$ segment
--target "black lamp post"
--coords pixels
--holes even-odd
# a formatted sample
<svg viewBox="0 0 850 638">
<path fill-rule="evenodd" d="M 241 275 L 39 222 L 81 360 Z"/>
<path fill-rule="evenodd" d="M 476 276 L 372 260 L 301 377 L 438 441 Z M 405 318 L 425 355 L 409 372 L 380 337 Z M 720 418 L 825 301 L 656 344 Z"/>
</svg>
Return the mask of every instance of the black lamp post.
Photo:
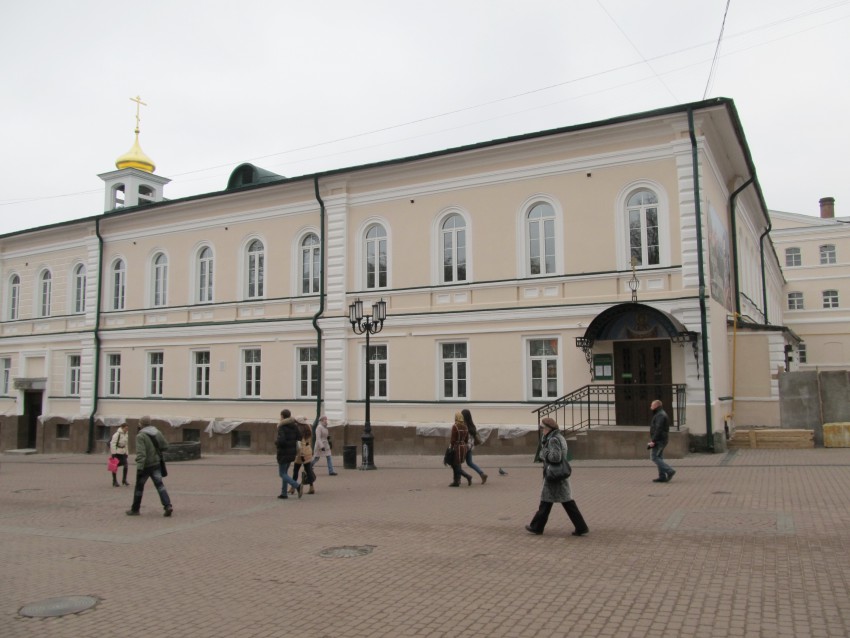
<svg viewBox="0 0 850 638">
<path fill-rule="evenodd" d="M 376 470 L 374 463 L 374 437 L 371 430 L 370 411 L 371 369 L 369 357 L 370 353 L 369 347 L 370 335 L 379 333 L 386 318 L 386 302 L 382 299 L 372 305 L 372 315 L 363 315 L 363 302 L 359 298 L 349 306 L 349 317 L 354 333 L 358 335 L 366 334 L 366 355 L 365 359 L 366 371 L 365 416 L 364 431 L 361 438 L 362 444 L 362 462 L 359 470 Z"/>
</svg>

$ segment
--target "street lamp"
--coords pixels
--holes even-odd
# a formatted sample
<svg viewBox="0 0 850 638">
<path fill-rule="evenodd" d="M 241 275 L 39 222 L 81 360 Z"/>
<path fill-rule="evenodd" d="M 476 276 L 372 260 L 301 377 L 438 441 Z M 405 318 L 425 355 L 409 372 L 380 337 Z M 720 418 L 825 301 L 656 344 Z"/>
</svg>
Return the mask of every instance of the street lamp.
<svg viewBox="0 0 850 638">
<path fill-rule="evenodd" d="M 370 354 L 369 345 L 370 335 L 380 333 L 386 316 L 386 302 L 382 299 L 372 305 L 372 315 L 363 315 L 363 303 L 359 298 L 349 306 L 349 319 L 355 334 L 359 335 L 366 334 L 366 353 L 365 362 L 366 368 L 365 417 L 364 430 L 361 438 L 362 444 L 362 462 L 359 470 L 376 470 L 374 463 L 374 437 L 371 430 L 370 411 L 371 369 L 369 358 Z"/>
</svg>

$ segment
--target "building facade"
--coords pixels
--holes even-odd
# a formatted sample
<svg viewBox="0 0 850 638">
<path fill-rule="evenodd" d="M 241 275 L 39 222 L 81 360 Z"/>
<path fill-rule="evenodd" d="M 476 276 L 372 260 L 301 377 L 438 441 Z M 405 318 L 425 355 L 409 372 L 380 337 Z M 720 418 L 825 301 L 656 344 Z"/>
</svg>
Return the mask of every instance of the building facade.
<svg viewBox="0 0 850 638">
<path fill-rule="evenodd" d="M 794 338 L 783 325 L 785 280 L 768 234 L 770 222 L 734 103 L 716 99 L 407 158 L 287 179 L 249 165 L 236 167 L 225 190 L 171 201 L 162 199 L 166 183 L 136 144 L 104 178 L 106 212 L 87 218 L 0 236 L 2 405 L 1 446 L 91 450 L 116 424 L 146 414 L 175 426 L 172 438 L 192 440 L 204 430 L 224 442 L 217 449 L 271 451 L 269 428 L 282 407 L 355 428 L 363 425 L 368 366 L 373 427 L 422 436 L 465 406 L 500 440 L 536 429 L 537 410 L 570 394 L 592 396 L 607 423 L 646 426 L 649 400 L 662 396 L 699 448 L 722 449 L 729 424 L 778 424 L 778 388 L 774 374 Z M 387 320 L 369 343 L 350 329 L 349 305 L 387 303 Z"/>
</svg>

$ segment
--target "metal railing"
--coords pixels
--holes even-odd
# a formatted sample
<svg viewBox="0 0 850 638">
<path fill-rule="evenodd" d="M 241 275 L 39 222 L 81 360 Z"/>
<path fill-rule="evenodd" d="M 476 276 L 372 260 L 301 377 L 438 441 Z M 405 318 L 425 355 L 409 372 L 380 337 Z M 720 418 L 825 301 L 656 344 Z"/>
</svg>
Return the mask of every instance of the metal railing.
<svg viewBox="0 0 850 638">
<path fill-rule="evenodd" d="M 669 413 L 672 424 L 678 431 L 686 422 L 686 384 L 594 384 L 584 386 L 531 412 L 537 413 L 538 425 L 542 418 L 549 416 L 556 420 L 564 432 L 571 432 L 595 426 L 618 425 L 616 414 L 617 394 L 625 395 L 636 392 L 647 401 L 667 395 L 672 397 L 672 404 L 665 407 Z M 635 424 L 631 423 L 622 425 L 649 425 L 645 424 Z"/>
</svg>

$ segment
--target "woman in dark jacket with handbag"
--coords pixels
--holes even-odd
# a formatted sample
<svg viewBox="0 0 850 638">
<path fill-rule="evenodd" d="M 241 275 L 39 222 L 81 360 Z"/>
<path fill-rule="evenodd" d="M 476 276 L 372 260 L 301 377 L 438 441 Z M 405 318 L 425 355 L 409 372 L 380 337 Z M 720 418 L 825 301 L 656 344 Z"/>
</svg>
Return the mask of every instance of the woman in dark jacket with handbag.
<svg viewBox="0 0 850 638">
<path fill-rule="evenodd" d="M 289 466 L 295 459 L 300 447 L 300 433 L 295 421 L 288 408 L 281 411 L 281 420 L 277 429 L 277 435 L 275 443 L 277 451 L 276 457 L 279 467 L 279 475 L 282 481 L 282 488 L 278 499 L 287 499 L 287 485 L 291 486 L 297 491 L 298 499 L 302 497 L 303 489 L 301 484 L 292 479 L 289 475 Z"/>
<path fill-rule="evenodd" d="M 471 487 L 472 476 L 464 471 L 461 466 L 465 459 L 468 451 L 468 444 L 469 434 L 462 414 L 459 412 L 455 414 L 454 424 L 452 426 L 450 444 L 453 475 L 453 482 L 448 486 L 453 487 L 460 487 L 460 477 L 463 476 Z"/>
<path fill-rule="evenodd" d="M 537 535 L 542 534 L 546 525 L 553 503 L 561 503 L 575 528 L 572 535 L 579 536 L 587 534 L 589 530 L 575 502 L 572 498 L 569 478 L 553 481 L 547 480 L 545 476 L 547 464 L 559 464 L 567 455 L 567 442 L 559 431 L 557 422 L 547 416 L 540 422 L 544 432 L 541 444 L 540 457 L 544 465 L 544 482 L 539 507 L 530 524 L 526 525 L 526 531 Z"/>
</svg>

